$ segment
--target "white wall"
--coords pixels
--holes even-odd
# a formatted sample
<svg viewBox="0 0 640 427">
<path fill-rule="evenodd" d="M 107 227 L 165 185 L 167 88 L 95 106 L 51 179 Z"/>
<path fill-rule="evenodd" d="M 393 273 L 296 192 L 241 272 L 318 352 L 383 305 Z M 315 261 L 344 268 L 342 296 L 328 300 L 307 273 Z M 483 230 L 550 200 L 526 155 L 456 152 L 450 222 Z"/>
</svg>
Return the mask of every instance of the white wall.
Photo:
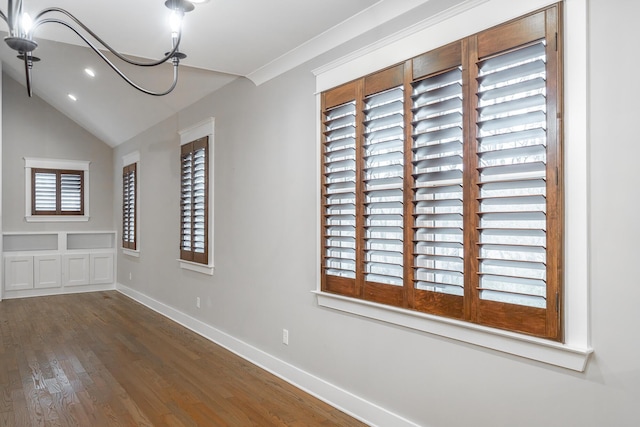
<svg viewBox="0 0 640 427">
<path fill-rule="evenodd" d="M 111 147 L 82 128 L 41 99 L 36 96 L 29 98 L 24 87 L 7 75 L 3 75 L 2 117 L 3 121 L 2 134 L 3 143 L 2 150 L 2 226 L 4 232 L 18 231 L 69 230 L 110 230 L 114 229 L 113 210 L 113 168 Z M 25 223 L 25 157 L 90 161 L 90 203 L 89 208 L 90 218 L 88 222 Z"/>
<path fill-rule="evenodd" d="M 208 324 L 214 328 L 422 426 L 453 427 L 474 425 L 496 427 L 637 426 L 640 418 L 640 343 L 635 338 L 640 320 L 640 288 L 636 268 L 640 232 L 635 199 L 640 145 L 633 125 L 640 113 L 636 100 L 640 85 L 632 79 L 640 61 L 632 49 L 625 51 L 619 47 L 638 40 L 636 17 L 640 15 L 640 5 L 634 0 L 590 1 L 589 41 L 590 250 L 591 336 L 595 351 L 584 374 L 317 307 L 311 291 L 316 289 L 317 249 L 316 102 L 312 69 L 330 58 L 330 54 L 257 87 L 241 78 L 114 150 L 114 217 L 119 218 L 121 157 L 132 151 L 140 150 L 141 257 L 118 256 L 119 282 L 139 293 Z M 178 269 L 178 242 L 179 138 L 177 132 L 210 116 L 215 117 L 215 271 L 213 277 Z M 290 345 L 281 345 L 282 328 L 290 329 Z M 202 309 L 195 309 L 196 296 L 202 298 Z"/>
</svg>

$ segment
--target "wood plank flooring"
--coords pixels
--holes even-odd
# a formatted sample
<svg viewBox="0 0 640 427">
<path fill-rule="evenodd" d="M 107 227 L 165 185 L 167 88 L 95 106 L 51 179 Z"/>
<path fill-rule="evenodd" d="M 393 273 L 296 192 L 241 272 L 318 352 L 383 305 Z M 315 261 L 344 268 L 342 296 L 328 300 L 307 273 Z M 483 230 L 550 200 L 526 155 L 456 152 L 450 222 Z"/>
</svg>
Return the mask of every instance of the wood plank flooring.
<svg viewBox="0 0 640 427">
<path fill-rule="evenodd" d="M 90 427 L 113 426 L 359 426 L 363 424 L 179 325 L 114 291 L 0 301 L 0 426 L 73 426 Z"/>
</svg>

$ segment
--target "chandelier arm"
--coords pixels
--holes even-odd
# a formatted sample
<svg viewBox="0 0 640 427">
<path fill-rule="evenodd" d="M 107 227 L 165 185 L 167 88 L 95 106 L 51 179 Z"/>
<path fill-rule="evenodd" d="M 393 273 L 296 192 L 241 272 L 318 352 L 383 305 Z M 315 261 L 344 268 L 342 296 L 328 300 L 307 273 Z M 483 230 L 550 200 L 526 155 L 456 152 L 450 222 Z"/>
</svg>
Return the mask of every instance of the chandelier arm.
<svg viewBox="0 0 640 427">
<path fill-rule="evenodd" d="M 168 94 L 176 87 L 178 78 L 178 70 L 179 58 L 172 58 L 174 73 L 173 81 L 170 87 L 166 90 L 162 92 L 155 92 L 144 88 L 134 82 L 127 76 L 111 61 L 86 37 L 70 24 L 62 20 L 55 18 L 48 18 L 40 21 L 41 24 L 48 23 L 56 23 L 65 26 L 71 30 L 87 44 L 104 62 L 132 87 L 146 94 L 154 96 L 163 96 Z M 31 80 L 28 76 L 26 80 Z"/>
<path fill-rule="evenodd" d="M 182 29 L 179 30 L 173 49 L 163 58 L 157 61 L 145 62 L 135 61 L 119 53 L 77 18 L 69 12 L 61 8 L 55 7 L 50 7 L 39 12 L 34 20 L 34 24 L 30 32 L 31 36 L 41 24 L 51 22 L 64 23 L 67 27 L 71 28 L 80 36 L 79 32 L 73 28 L 67 23 L 61 20 L 55 18 L 41 19 L 45 14 L 50 13 L 57 12 L 65 15 L 71 19 L 92 37 L 119 59 L 132 65 L 143 67 L 151 67 L 163 64 L 169 60 L 178 51 L 182 35 Z M 87 42 L 86 38 L 82 37 Z"/>
<path fill-rule="evenodd" d="M 2 18 L 7 24 L 8 26 L 9 24 L 8 19 L 6 15 L 5 16 L 4 12 L 0 11 L 0 18 Z"/>
</svg>

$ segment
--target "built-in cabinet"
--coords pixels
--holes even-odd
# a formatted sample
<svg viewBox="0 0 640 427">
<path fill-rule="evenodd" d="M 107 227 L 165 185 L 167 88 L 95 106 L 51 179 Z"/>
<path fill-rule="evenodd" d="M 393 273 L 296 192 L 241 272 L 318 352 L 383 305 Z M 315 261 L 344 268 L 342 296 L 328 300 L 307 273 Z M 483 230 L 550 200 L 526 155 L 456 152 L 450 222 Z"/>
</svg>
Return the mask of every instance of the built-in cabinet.
<svg viewBox="0 0 640 427">
<path fill-rule="evenodd" d="M 112 231 L 103 232 L 55 232 L 33 233 L 3 233 L 4 297 L 18 297 L 71 292 L 79 291 L 82 286 L 88 287 L 94 285 L 113 285 L 115 276 L 115 251 L 116 233 Z"/>
</svg>

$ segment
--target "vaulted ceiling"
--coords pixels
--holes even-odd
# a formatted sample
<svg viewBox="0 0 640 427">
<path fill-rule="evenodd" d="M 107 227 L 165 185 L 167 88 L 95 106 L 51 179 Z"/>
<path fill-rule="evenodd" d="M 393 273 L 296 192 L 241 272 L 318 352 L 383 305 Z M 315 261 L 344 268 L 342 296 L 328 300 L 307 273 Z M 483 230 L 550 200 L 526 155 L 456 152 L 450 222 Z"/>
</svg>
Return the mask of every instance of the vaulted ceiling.
<svg viewBox="0 0 640 427">
<path fill-rule="evenodd" d="M 33 92 L 93 134 L 113 146 L 120 144 L 239 77 L 246 77 L 259 85 L 277 75 L 399 16 L 410 15 L 411 11 L 428 3 L 439 6 L 433 11 L 441 11 L 470 0 L 324 0 L 320 2 L 307 0 L 208 0 L 184 17 L 181 50 L 189 56 L 181 63 L 179 84 L 174 92 L 164 97 L 155 97 L 139 93 L 131 88 L 113 72 L 69 29 L 52 23 L 39 26 L 34 38 L 40 44 L 34 54 L 42 59 L 33 69 Z M 118 51 L 139 58 L 158 58 L 171 49 L 167 10 L 163 0 L 54 0 L 24 0 L 24 9 L 33 16 L 46 7 L 55 6 L 68 10 Z M 123 67 L 133 80 L 152 90 L 160 90 L 169 85 L 172 77 L 171 65 L 166 64 L 156 69 Z M 16 53 L 2 43 L 0 49 L 3 71 L 24 85 L 24 63 L 15 58 Z M 95 70 L 96 77 L 90 79 L 83 71 L 87 66 Z M 72 92 L 78 99 L 74 102 L 67 97 Z M 6 14 L 6 3 L 2 2 L 0 7 Z M 6 108 L 10 108 L 10 100 L 4 100 Z M 0 22 L 0 30 L 6 30 L 6 25 Z"/>
</svg>

